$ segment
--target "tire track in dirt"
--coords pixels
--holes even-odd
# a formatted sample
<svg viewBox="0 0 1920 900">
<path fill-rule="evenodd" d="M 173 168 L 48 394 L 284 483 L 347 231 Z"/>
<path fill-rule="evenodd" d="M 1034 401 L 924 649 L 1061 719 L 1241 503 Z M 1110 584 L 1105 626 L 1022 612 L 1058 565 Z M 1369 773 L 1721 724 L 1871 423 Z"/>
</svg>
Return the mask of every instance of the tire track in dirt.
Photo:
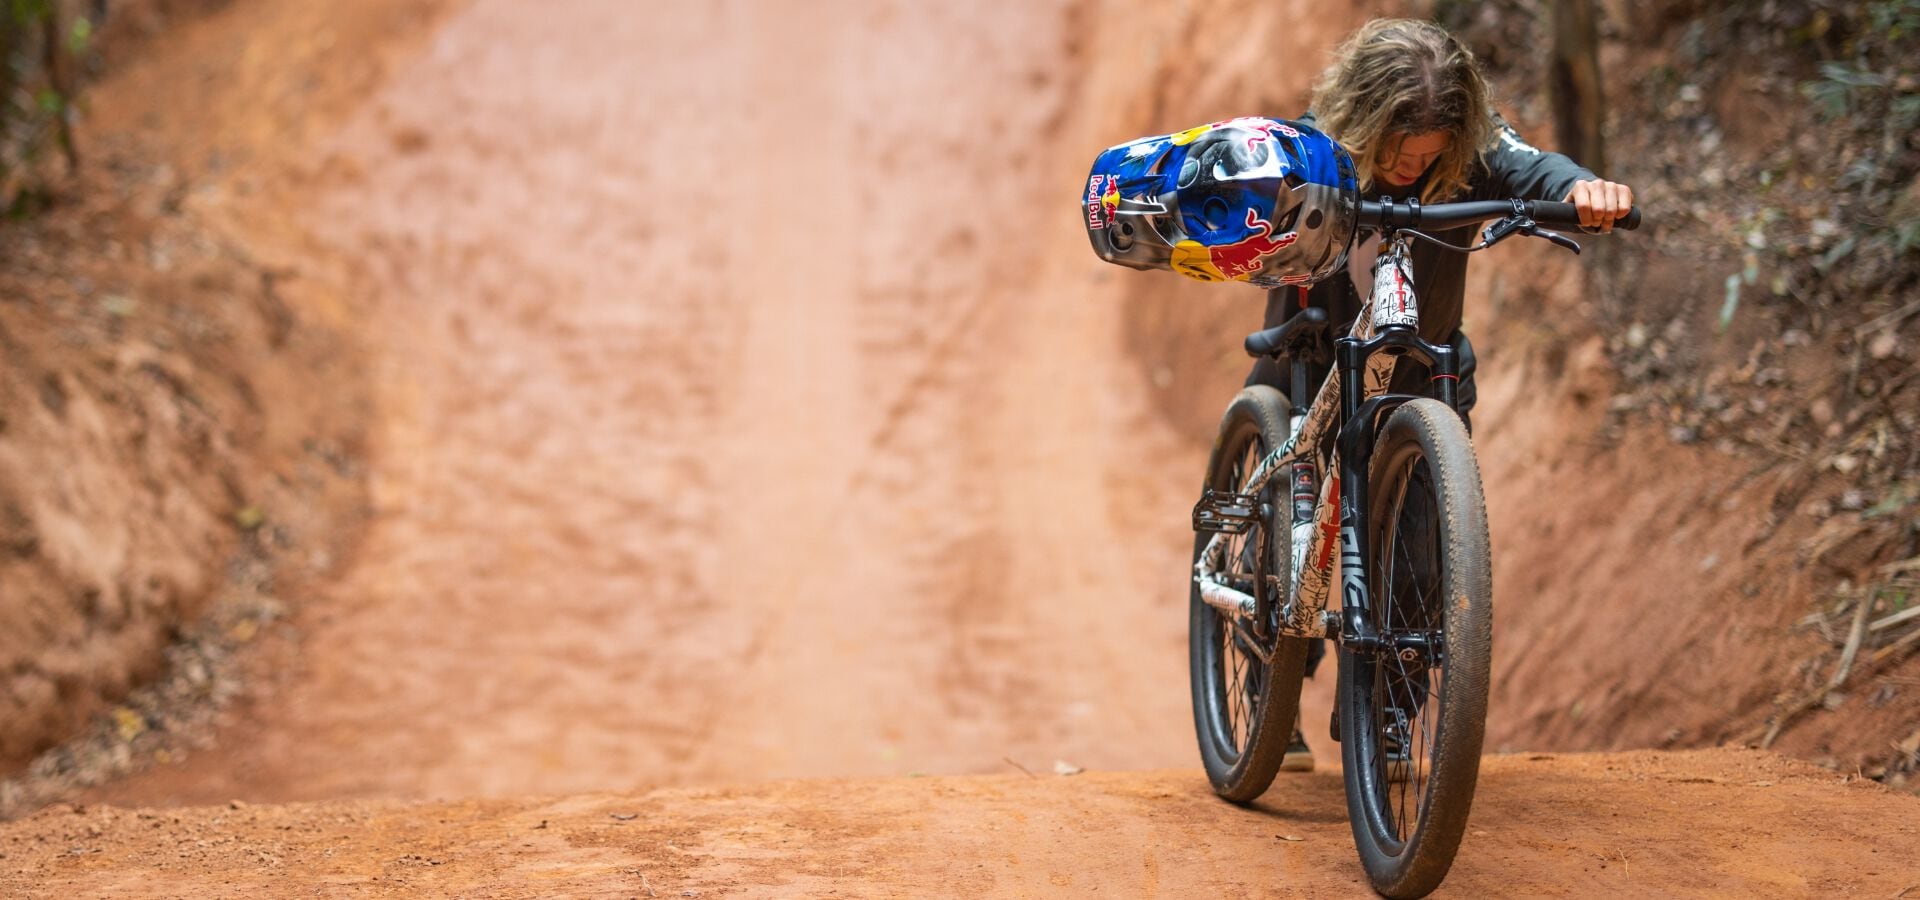
<svg viewBox="0 0 1920 900">
<path fill-rule="evenodd" d="M 1090 676 L 1126 646 L 1098 643 L 1099 592 L 1063 588 L 1029 548 L 1047 519 L 1076 518 L 1096 533 L 1111 533 L 1096 491 L 1059 496 L 1077 461 L 1068 456 L 1019 452 L 1058 424 L 1039 420 L 1051 408 L 1086 416 L 1060 386 L 1033 380 L 1028 360 L 1053 356 L 1063 368 L 1092 366 L 1122 381 L 1111 330 L 1061 331 L 1059 310 L 1078 298 L 1025 298 L 1018 289 L 1039 279 L 1008 246 L 1025 228 L 1077 238 L 1064 229 L 1027 222 L 1040 158 L 1018 136 L 1038 134 L 1065 99 L 1045 91 L 974 117 L 923 102 L 1001 80 L 1032 85 L 1034 67 L 1065 42 L 1062 10 L 1031 9 L 983 23 L 963 14 L 919 11 L 911 23 L 878 13 L 887 40 L 880 45 L 858 34 L 823 37 L 835 56 L 867 68 L 835 99 L 860 124 L 822 137 L 834 159 L 854 161 L 850 220 L 863 230 L 856 254 L 816 277 L 806 326 L 852 336 L 852 371 L 809 369 L 813 378 L 836 378 L 853 401 L 852 425 L 833 449 L 777 461 L 796 477 L 791 517 L 762 527 L 776 565 L 739 589 L 777 597 L 767 650 L 741 678 L 744 685 L 773 686 L 804 677 L 805 690 L 737 691 L 715 732 L 744 737 L 743 747 L 714 746 L 715 774 L 776 770 L 799 774 L 1005 770 L 1009 755 L 1041 768 L 1055 756 L 1103 751 L 1118 759 L 1150 746 L 1171 762 L 1187 744 L 1177 692 L 1159 691 L 1172 729 L 1132 730 L 1124 720 L 1085 721 L 1095 704 L 1118 712 L 1129 700 Z M 789 368 L 756 364 L 777 357 L 769 344 L 745 353 L 749 374 L 775 391 Z M 1126 596 L 1129 615 L 1152 595 L 1113 581 L 1110 570 L 1091 580 Z M 1061 501 L 1040 518 L 1018 500 L 1037 492 Z M 818 407 L 796 402 L 784 428 L 803 429 Z M 981 133 L 1008 135 L 1001 154 L 981 152 Z M 1085 461 L 1101 472 L 1096 446 L 1080 443 Z M 1077 171 L 1046 174 L 1047 183 L 1070 183 Z M 1063 592 L 1074 599 L 1074 613 L 1057 615 Z M 734 427 L 749 435 L 767 423 L 739 422 Z M 1178 649 L 1161 629 L 1159 647 Z M 908 83 L 878 75 L 903 72 Z"/>
<path fill-rule="evenodd" d="M 366 123 L 341 140 L 349 148 L 374 146 L 388 134 L 421 134 L 425 151 L 374 160 L 368 181 L 336 193 L 330 209 L 374 239 L 401 278 L 375 286 L 394 338 L 388 357 L 399 402 L 384 411 L 393 440 L 381 457 L 414 467 L 393 479 L 387 518 L 370 538 L 369 564 L 338 593 L 371 598 L 367 612 L 320 626 L 308 653 L 322 663 L 351 648 L 383 648 L 344 668 L 352 674 L 312 690 L 320 709 L 373 707 L 376 718 L 329 730 L 328 752 L 371 761 L 382 780 L 342 786 L 349 792 L 501 792 L 602 783 L 615 772 L 664 769 L 698 751 L 683 715 L 650 699 L 684 693 L 701 680 L 700 660 L 651 654 L 646 647 L 708 643 L 712 627 L 699 616 L 704 552 L 688 525 L 708 519 L 709 468 L 687 436 L 708 433 L 719 406 L 714 373 L 727 365 L 724 334 L 729 298 L 697 273 L 725 267 L 725 248 L 678 227 L 671 212 L 705 202 L 703 186 L 726 176 L 724 159 L 697 155 L 676 159 L 671 134 L 633 144 L 646 125 L 723 99 L 716 85 L 666 98 L 626 90 L 647 75 L 642 59 L 700 35 L 630 17 L 538 16 L 501 4 L 478 4 L 446 29 L 423 64 L 380 99 L 393 121 Z M 387 672 L 404 698 L 352 683 L 367 672 Z M 342 765 L 314 759 L 317 789 Z"/>
</svg>

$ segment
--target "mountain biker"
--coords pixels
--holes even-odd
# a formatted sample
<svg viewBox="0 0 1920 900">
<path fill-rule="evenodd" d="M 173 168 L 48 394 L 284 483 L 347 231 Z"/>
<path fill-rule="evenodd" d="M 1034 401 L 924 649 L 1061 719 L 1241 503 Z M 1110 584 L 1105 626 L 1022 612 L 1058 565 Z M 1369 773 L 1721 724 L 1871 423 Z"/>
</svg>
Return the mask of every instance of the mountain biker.
<svg viewBox="0 0 1920 900">
<path fill-rule="evenodd" d="M 1351 153 L 1363 198 L 1417 199 L 1424 203 L 1519 198 L 1574 203 L 1583 225 L 1607 231 L 1633 207 L 1630 187 L 1602 179 L 1565 156 L 1531 147 L 1493 110 L 1486 83 L 1470 51 L 1440 25 L 1420 20 L 1378 19 L 1366 23 L 1343 43 L 1315 86 L 1309 112 L 1300 119 L 1326 133 Z M 1414 281 L 1419 291 L 1421 337 L 1431 343 L 1449 343 L 1460 352 L 1459 409 L 1464 419 L 1475 402 L 1474 355 L 1461 326 L 1467 255 L 1416 241 L 1411 250 Z M 1370 291 L 1374 241 L 1364 234 L 1355 240 L 1346 268 L 1308 288 L 1270 289 L 1263 327 L 1280 326 L 1296 310 L 1312 304 L 1326 310 L 1336 332 L 1350 325 Z M 1390 391 L 1422 394 L 1428 379 L 1424 366 L 1401 357 Z M 1288 390 L 1289 373 L 1268 357 L 1257 361 L 1246 382 Z M 1297 722 L 1282 767 L 1283 771 L 1311 771 L 1313 760 Z M 1474 226 L 1433 233 L 1439 239 L 1462 247 L 1475 241 Z M 1321 640 L 1311 642 L 1305 671 L 1310 678 L 1325 653 Z M 1309 385 L 1323 382 L 1329 366 L 1310 367 Z"/>
</svg>

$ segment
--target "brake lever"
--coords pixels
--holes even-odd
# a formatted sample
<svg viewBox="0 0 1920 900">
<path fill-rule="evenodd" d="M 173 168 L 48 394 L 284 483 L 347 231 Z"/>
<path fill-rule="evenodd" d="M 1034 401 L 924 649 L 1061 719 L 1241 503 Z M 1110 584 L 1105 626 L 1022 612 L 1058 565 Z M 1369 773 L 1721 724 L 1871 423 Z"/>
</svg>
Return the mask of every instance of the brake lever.
<svg viewBox="0 0 1920 900">
<path fill-rule="evenodd" d="M 1530 236 L 1544 238 L 1557 245 L 1572 251 L 1577 255 L 1581 253 L 1581 245 L 1570 238 L 1556 231 L 1540 229 L 1535 223 L 1529 221 L 1519 228 L 1520 233 Z"/>
</svg>

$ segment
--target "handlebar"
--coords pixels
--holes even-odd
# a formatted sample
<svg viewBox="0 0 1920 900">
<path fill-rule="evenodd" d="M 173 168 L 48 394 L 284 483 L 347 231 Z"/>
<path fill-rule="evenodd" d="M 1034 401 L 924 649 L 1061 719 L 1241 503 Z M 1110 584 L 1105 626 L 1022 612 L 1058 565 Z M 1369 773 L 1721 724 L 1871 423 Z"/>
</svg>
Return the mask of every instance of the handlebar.
<svg viewBox="0 0 1920 900">
<path fill-rule="evenodd" d="M 1364 201 L 1359 203 L 1358 224 L 1380 228 L 1412 228 L 1444 230 L 1520 213 L 1530 218 L 1542 228 L 1564 231 L 1584 232 L 1574 204 L 1561 202 L 1527 200 L 1459 202 L 1422 205 L 1415 199 L 1403 202 L 1387 201 L 1382 202 Z M 1624 218 L 1613 222 L 1615 229 L 1634 230 L 1640 226 L 1641 208 L 1633 207 Z"/>
</svg>

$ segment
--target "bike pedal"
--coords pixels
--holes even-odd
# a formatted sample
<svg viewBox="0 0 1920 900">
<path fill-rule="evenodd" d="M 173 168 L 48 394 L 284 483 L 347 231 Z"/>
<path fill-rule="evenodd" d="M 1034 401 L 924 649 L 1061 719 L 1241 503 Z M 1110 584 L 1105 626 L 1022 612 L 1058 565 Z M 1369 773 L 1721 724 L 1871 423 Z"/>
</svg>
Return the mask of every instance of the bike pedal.
<svg viewBox="0 0 1920 900">
<path fill-rule="evenodd" d="M 1194 508 L 1192 515 L 1193 529 L 1198 532 L 1243 534 L 1259 521 L 1259 498 L 1254 495 L 1207 489 Z"/>
</svg>

